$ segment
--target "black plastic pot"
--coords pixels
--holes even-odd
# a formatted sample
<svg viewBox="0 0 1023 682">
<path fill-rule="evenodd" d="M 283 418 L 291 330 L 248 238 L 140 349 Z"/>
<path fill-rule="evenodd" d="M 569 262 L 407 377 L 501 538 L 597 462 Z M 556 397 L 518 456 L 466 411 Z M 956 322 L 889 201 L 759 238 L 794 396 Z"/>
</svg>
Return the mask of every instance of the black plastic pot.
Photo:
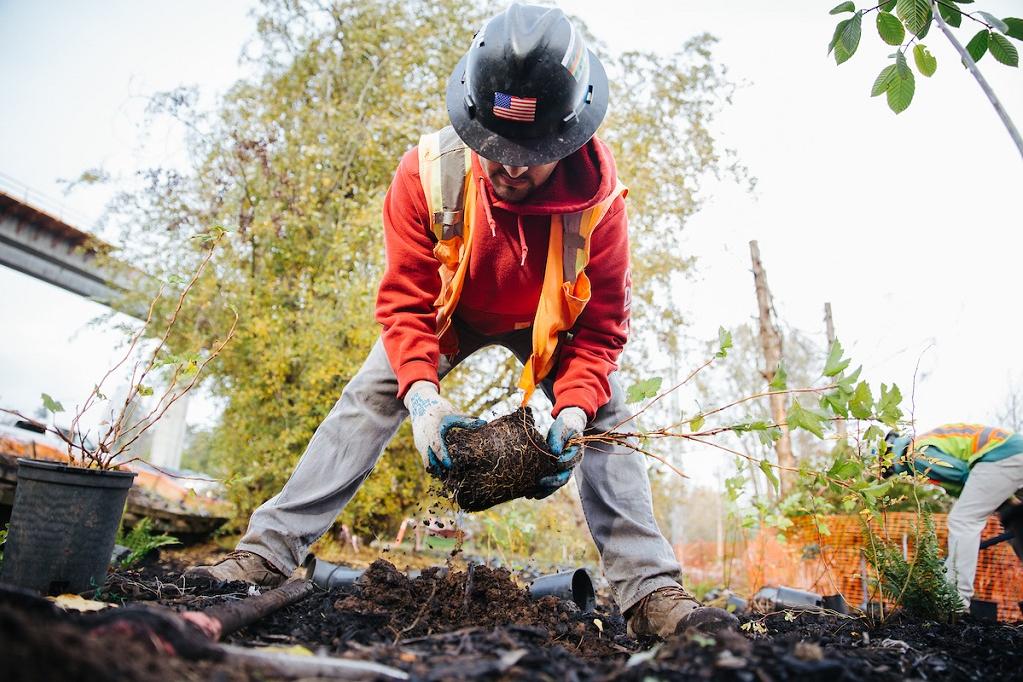
<svg viewBox="0 0 1023 682">
<path fill-rule="evenodd" d="M 977 619 L 983 621 L 993 622 L 997 620 L 998 606 L 996 602 L 972 599 L 970 605 L 970 614 Z"/>
<path fill-rule="evenodd" d="M 536 599 L 551 595 L 567 600 L 574 601 L 582 612 L 592 611 L 595 607 L 595 594 L 591 578 L 585 569 L 576 569 L 539 577 L 530 584 L 529 591 L 531 598 Z"/>
<path fill-rule="evenodd" d="M 105 578 L 128 493 L 136 474 L 132 472 L 110 471 L 77 468 L 54 462 L 19 459 L 16 491 L 0 580 L 47 594 L 76 593 L 101 586 Z"/>
</svg>

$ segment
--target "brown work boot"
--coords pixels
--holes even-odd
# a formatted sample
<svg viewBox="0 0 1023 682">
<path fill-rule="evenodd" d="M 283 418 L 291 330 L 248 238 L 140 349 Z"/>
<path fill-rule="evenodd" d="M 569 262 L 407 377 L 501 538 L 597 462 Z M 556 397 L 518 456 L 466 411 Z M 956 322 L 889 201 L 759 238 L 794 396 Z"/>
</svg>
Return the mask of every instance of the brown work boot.
<svg viewBox="0 0 1023 682">
<path fill-rule="evenodd" d="M 264 587 L 277 587 L 286 580 L 287 576 L 279 571 L 259 555 L 251 552 L 236 549 L 214 564 L 194 566 L 186 570 L 184 576 L 191 578 L 200 578 L 224 582 L 233 581 L 241 581 Z"/>
<path fill-rule="evenodd" d="M 630 637 L 655 635 L 664 638 L 683 632 L 690 627 L 705 631 L 713 631 L 738 626 L 738 620 L 734 615 L 720 608 L 702 606 L 699 602 L 681 587 L 667 586 L 656 590 L 645 597 L 627 611 L 627 632 Z"/>
</svg>

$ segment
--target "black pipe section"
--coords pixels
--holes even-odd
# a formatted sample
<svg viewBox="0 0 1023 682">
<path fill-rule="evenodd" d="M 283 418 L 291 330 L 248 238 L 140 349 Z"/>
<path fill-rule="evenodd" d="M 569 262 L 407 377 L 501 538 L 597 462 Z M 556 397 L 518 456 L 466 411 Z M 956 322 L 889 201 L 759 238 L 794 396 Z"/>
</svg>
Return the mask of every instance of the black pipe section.
<svg viewBox="0 0 1023 682">
<path fill-rule="evenodd" d="M 282 586 L 259 595 L 246 598 L 238 601 L 221 604 L 204 610 L 204 614 L 220 622 L 222 628 L 221 637 L 244 627 L 282 608 L 298 601 L 313 592 L 314 584 L 308 580 L 287 582 Z"/>
<path fill-rule="evenodd" d="M 980 542 L 979 548 L 982 549 L 998 544 L 1005 541 L 1012 540 L 1015 536 L 1014 531 L 1010 530 L 1001 534 Z"/>
<path fill-rule="evenodd" d="M 341 566 L 317 559 L 313 554 L 309 554 L 303 563 L 305 579 L 324 589 L 353 585 L 363 574 L 364 570 Z"/>
<path fill-rule="evenodd" d="M 840 614 L 848 614 L 848 606 L 843 594 L 835 594 L 833 595 L 824 595 L 822 598 L 822 606 L 824 609 L 833 611 Z"/>
<path fill-rule="evenodd" d="M 530 584 L 529 591 L 531 598 L 536 599 L 546 596 L 556 596 L 563 599 L 573 601 L 584 612 L 592 611 L 595 607 L 595 593 L 592 580 L 585 569 L 580 568 L 539 577 Z"/>
</svg>

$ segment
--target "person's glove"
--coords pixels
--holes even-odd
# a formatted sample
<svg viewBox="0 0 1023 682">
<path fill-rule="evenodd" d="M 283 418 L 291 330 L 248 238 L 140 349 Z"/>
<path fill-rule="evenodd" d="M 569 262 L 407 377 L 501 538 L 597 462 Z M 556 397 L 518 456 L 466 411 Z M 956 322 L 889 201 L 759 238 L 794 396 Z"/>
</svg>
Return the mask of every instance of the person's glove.
<svg viewBox="0 0 1023 682">
<path fill-rule="evenodd" d="M 557 456 L 558 462 L 568 466 L 565 470 L 555 474 L 541 478 L 538 482 L 535 494 L 530 496 L 534 499 L 542 499 L 552 494 L 558 489 L 567 483 L 571 477 L 573 468 L 579 460 L 580 445 L 569 445 L 567 441 L 576 436 L 582 435 L 588 420 L 586 414 L 580 407 L 569 407 L 562 410 L 549 429 L 546 439 L 547 446 L 553 454 Z"/>
<path fill-rule="evenodd" d="M 485 421 L 458 414 L 450 402 L 440 396 L 437 386 L 429 381 L 421 380 L 413 383 L 404 396 L 404 403 L 410 414 L 415 445 L 421 456 L 424 466 L 430 474 L 439 475 L 450 469 L 452 464 L 445 441 L 445 435 L 450 428 L 455 427 L 473 429 L 486 425 Z"/>
</svg>

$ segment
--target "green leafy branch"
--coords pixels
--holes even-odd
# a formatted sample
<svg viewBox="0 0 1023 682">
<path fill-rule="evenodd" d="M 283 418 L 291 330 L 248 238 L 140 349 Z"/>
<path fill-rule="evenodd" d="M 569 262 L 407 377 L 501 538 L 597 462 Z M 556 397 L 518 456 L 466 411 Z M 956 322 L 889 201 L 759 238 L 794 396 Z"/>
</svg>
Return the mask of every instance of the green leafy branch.
<svg viewBox="0 0 1023 682">
<path fill-rule="evenodd" d="M 605 432 L 576 437 L 572 442 L 621 446 L 639 452 L 660 462 L 679 475 L 686 476 L 676 466 L 646 446 L 650 441 L 667 438 L 681 439 L 721 450 L 745 461 L 762 472 L 777 492 L 780 488 L 779 470 L 807 475 L 805 467 L 782 466 L 765 457 L 757 457 L 717 442 L 716 437 L 729 433 L 739 437 L 755 435 L 761 444 L 770 447 L 782 437 L 783 429 L 790 431 L 802 430 L 820 440 L 827 440 L 829 427 L 840 420 L 850 419 L 869 423 L 860 439 L 865 443 L 880 443 L 883 438 L 882 426 L 894 427 L 902 417 L 901 407 L 902 395 L 897 386 L 881 384 L 876 398 L 869 384 L 860 378 L 862 367 L 849 371 L 851 361 L 837 340 L 830 346 L 821 371 L 822 385 L 790 388 L 784 370 L 778 372 L 767 389 L 692 415 L 683 415 L 666 426 L 645 430 L 623 428 L 665 397 L 689 383 L 699 374 L 727 355 L 732 345 L 731 334 L 722 329 L 719 333 L 717 352 L 674 386 L 660 393 L 662 379 L 658 377 L 639 381 L 627 389 L 627 403 L 649 401 L 637 412 Z M 828 471 L 811 472 L 815 481 L 835 487 L 872 508 L 886 493 L 891 485 L 864 481 L 862 475 L 866 465 L 851 459 L 836 462 Z M 719 418 L 732 408 L 779 395 L 792 397 L 784 423 L 767 420 L 728 421 L 705 428 L 707 418 Z M 806 407 L 798 400 L 800 396 L 815 396 L 816 406 Z"/>
<path fill-rule="evenodd" d="M 883 68 L 876 78 L 871 89 L 872 98 L 885 93 L 889 108 L 898 115 L 912 103 L 916 87 L 915 76 L 905 56 L 911 45 L 916 69 L 924 77 L 932 77 L 938 68 L 937 59 L 921 41 L 928 33 L 932 24 L 936 24 L 960 55 L 964 65 L 976 79 L 996 110 L 1023 156 L 1023 140 L 992 90 L 975 65 L 988 51 L 997 62 L 1015 68 L 1019 66 L 1019 51 L 1010 39 L 1023 42 L 1023 19 L 1012 17 L 999 18 L 985 11 L 966 12 L 960 5 L 972 4 L 973 0 L 890 0 L 866 9 L 857 9 L 853 1 L 842 2 L 829 12 L 833 15 L 852 13 L 852 17 L 839 20 L 828 47 L 828 54 L 834 54 L 838 66 L 854 56 L 860 43 L 863 17 L 876 11 L 876 30 L 881 40 L 887 45 L 899 47 L 890 57 L 894 62 Z M 948 27 L 961 28 L 963 16 L 984 27 L 972 37 L 964 48 Z"/>
</svg>

